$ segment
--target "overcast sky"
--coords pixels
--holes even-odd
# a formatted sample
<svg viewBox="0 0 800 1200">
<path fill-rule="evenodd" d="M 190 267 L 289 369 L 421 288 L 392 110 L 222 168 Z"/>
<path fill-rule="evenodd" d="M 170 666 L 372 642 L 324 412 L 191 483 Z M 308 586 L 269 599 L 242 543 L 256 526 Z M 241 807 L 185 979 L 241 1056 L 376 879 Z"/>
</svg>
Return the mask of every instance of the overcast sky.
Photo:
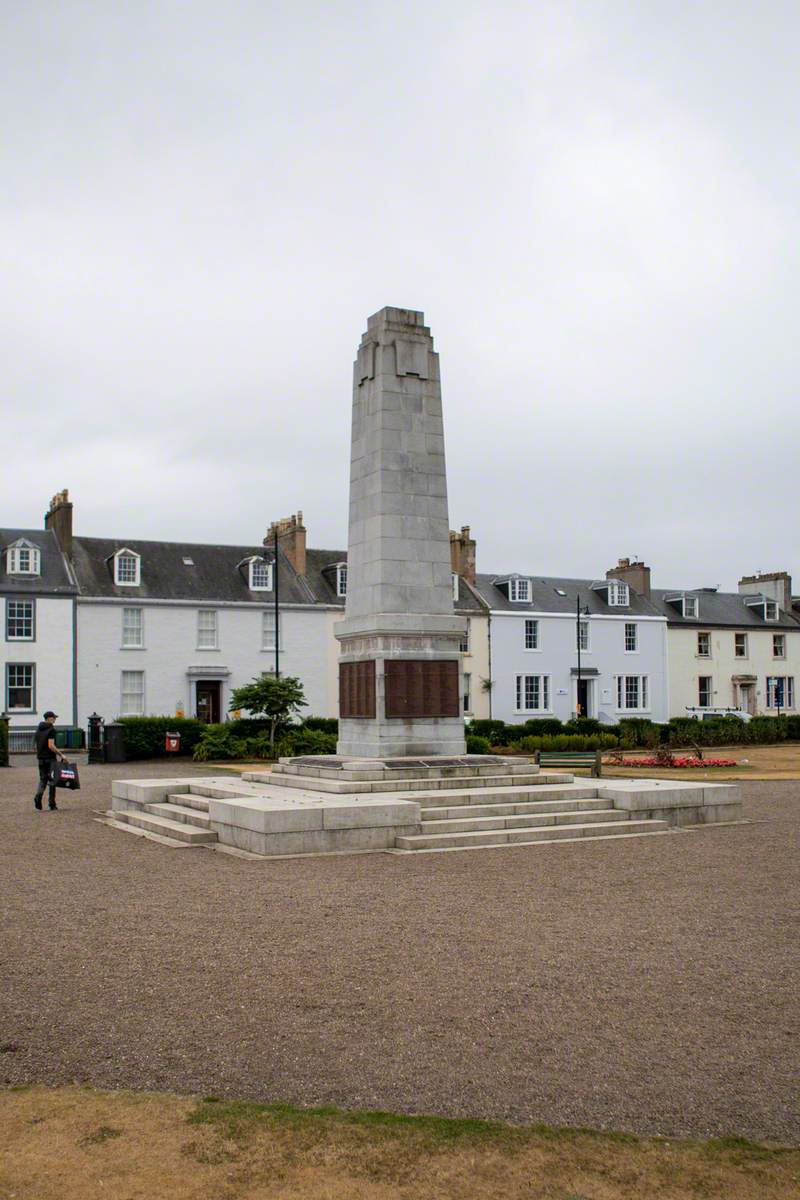
<svg viewBox="0 0 800 1200">
<path fill-rule="evenodd" d="M 788 568 L 799 591 L 798 495 L 799 7 L 796 0 L 605 0 L 594 2 L 285 3 L 195 0 L 0 1 L 0 213 L 3 451 L 0 472 L 0 526 L 39 527 L 51 494 L 68 486 L 80 534 L 237 543 L 260 542 L 271 519 L 303 509 L 311 547 L 346 546 L 352 360 L 368 315 L 387 304 L 424 310 L 441 357 L 451 526 L 472 525 L 480 570 L 596 577 L 623 555 L 646 558 L 657 586 L 735 586 L 740 574 Z"/>
</svg>

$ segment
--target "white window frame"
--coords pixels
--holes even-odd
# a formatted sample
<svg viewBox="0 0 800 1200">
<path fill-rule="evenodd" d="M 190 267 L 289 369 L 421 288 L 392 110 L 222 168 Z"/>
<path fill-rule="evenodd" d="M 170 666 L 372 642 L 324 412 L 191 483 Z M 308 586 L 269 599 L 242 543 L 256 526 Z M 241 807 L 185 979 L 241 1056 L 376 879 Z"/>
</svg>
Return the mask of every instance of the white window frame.
<svg viewBox="0 0 800 1200">
<path fill-rule="evenodd" d="M 625 607 L 629 606 L 630 600 L 630 592 L 629 585 L 623 581 L 610 581 L 608 585 L 608 605 L 611 607 Z"/>
<path fill-rule="evenodd" d="M 649 677 L 644 674 L 625 674 L 615 676 L 616 694 L 616 711 L 624 713 L 649 711 L 650 698 L 649 693 Z M 638 703 L 635 707 L 627 703 L 630 692 L 629 681 L 637 680 L 636 685 Z"/>
<path fill-rule="evenodd" d="M 5 707 L 7 712 L 11 714 L 18 713 L 31 713 L 36 711 L 36 663 L 27 663 L 7 662 L 5 672 Z M 30 688 L 30 695 L 31 701 L 30 706 L 10 705 L 10 691 L 12 687 L 17 688 Z M 30 683 L 11 683 L 11 671 L 24 670 L 30 672 Z"/>
<path fill-rule="evenodd" d="M 699 619 L 699 603 L 697 597 L 688 597 L 684 596 L 682 602 L 682 614 L 684 618 L 691 619 Z"/>
<path fill-rule="evenodd" d="M 639 639 L 638 624 L 635 622 L 626 622 L 624 626 L 624 653 L 629 654 L 634 654 L 639 652 Z M 629 631 L 633 631 L 631 635 Z"/>
<path fill-rule="evenodd" d="M 773 633 L 772 638 L 772 657 L 778 659 L 786 659 L 786 633 Z M 779 641 L 781 649 L 779 651 L 776 647 Z"/>
<path fill-rule="evenodd" d="M 538 619 L 534 618 L 525 618 L 524 625 L 524 649 L 527 651 L 536 652 L 540 651 L 539 627 L 540 623 Z M 532 638 L 528 635 L 532 629 Z"/>
<path fill-rule="evenodd" d="M 777 685 L 780 680 L 783 684 L 783 701 L 780 706 L 781 711 L 795 708 L 794 676 L 773 676 L 766 679 L 766 708 L 775 710 L 779 707 L 776 702 Z"/>
<path fill-rule="evenodd" d="M 346 597 L 347 591 L 347 580 L 348 568 L 346 563 L 339 563 L 336 568 L 336 593 L 338 597 Z"/>
<path fill-rule="evenodd" d="M 116 586 L 127 587 L 135 587 L 140 585 L 141 579 L 141 558 L 137 553 L 127 548 L 122 548 L 114 554 L 114 582 Z M 133 561 L 133 578 L 120 578 L 120 566 L 123 561 Z"/>
<path fill-rule="evenodd" d="M 552 695 L 551 676 L 547 674 L 535 674 L 526 673 L 515 675 L 515 712 L 520 713 L 534 712 L 539 713 L 545 713 L 552 712 Z M 539 701 L 535 704 L 531 702 L 535 699 Z"/>
<path fill-rule="evenodd" d="M 530 579 L 524 578 L 511 578 L 508 582 L 508 598 L 510 602 L 517 603 L 529 603 L 531 594 Z"/>
<path fill-rule="evenodd" d="M 777 602 L 773 600 L 766 599 L 764 602 L 764 621 L 775 621 L 779 619 L 779 612 Z"/>
<path fill-rule="evenodd" d="M 713 687 L 713 676 L 704 675 L 698 677 L 697 690 L 698 700 L 698 707 L 702 708 L 713 707 L 714 688 Z M 708 687 L 706 688 L 707 702 L 703 704 L 701 697 L 703 691 L 702 684 L 702 680 L 707 680 Z"/>
<path fill-rule="evenodd" d="M 747 659 L 749 656 L 749 643 L 748 634 L 745 632 L 734 632 L 734 659 Z M 737 642 L 739 638 L 743 638 L 743 653 L 738 653 Z"/>
<path fill-rule="evenodd" d="M 466 620 L 466 629 L 464 635 L 461 639 L 459 645 L 459 650 L 464 654 L 471 654 L 471 618 L 467 617 Z"/>
<path fill-rule="evenodd" d="M 199 650 L 219 650 L 219 627 L 218 610 L 209 608 L 202 608 L 197 610 L 197 643 L 196 648 Z M 202 634 L 208 634 L 213 631 L 213 644 L 203 640 Z M 203 627 L 203 618 L 209 616 L 214 617 L 212 622 Z"/>
<path fill-rule="evenodd" d="M 142 607 L 138 606 L 129 606 L 125 605 L 122 610 L 121 625 L 121 649 L 144 649 L 144 611 Z M 126 635 L 134 628 L 136 623 L 130 624 L 126 624 L 126 614 L 133 613 L 138 614 L 138 641 L 129 640 Z"/>
<path fill-rule="evenodd" d="M 36 601 L 32 598 L 7 597 L 6 603 L 5 640 L 9 642 L 36 642 Z M 30 633 L 11 634 L 11 621 L 21 621 L 24 627 L 28 622 L 27 614 L 20 616 L 16 615 L 12 617 L 12 606 L 19 606 L 29 612 L 30 628 Z"/>
<path fill-rule="evenodd" d="M 255 591 L 272 591 L 273 587 L 273 563 L 256 557 L 250 559 L 248 566 L 248 585 L 250 590 Z M 266 582 L 258 582 L 256 576 L 257 570 L 261 575 L 262 571 L 266 573 Z"/>
<path fill-rule="evenodd" d="M 7 574 L 15 575 L 37 576 L 41 574 L 41 556 L 39 548 L 26 541 L 22 541 L 7 547 Z M 26 556 L 27 565 L 23 566 L 22 554 Z"/>
<path fill-rule="evenodd" d="M 145 716 L 145 672 L 141 670 L 122 670 L 120 681 L 120 716 Z M 133 677 L 141 681 L 141 688 L 134 689 L 126 685 L 126 676 L 129 682 Z M 125 698 L 130 696 L 140 697 L 137 707 L 131 707 Z"/>
<path fill-rule="evenodd" d="M 471 674 L 468 672 L 463 672 L 463 679 L 462 695 L 463 705 L 463 711 L 465 715 L 472 712 L 471 697 Z"/>
<path fill-rule="evenodd" d="M 261 647 L 262 651 L 274 652 L 276 648 L 275 643 L 275 612 L 274 607 L 262 610 L 261 641 Z M 282 614 L 279 614 L 278 623 L 280 639 L 278 647 L 280 653 L 283 649 L 283 625 Z"/>
<path fill-rule="evenodd" d="M 712 656 L 711 631 L 697 631 L 697 640 L 696 657 L 710 659 Z M 706 638 L 708 648 L 705 653 L 701 650 L 701 638 Z"/>
<path fill-rule="evenodd" d="M 591 652 L 590 633 L 590 625 L 588 619 L 581 618 L 576 624 L 576 653 L 579 646 L 582 654 Z M 579 638 L 581 633 L 586 634 L 584 639 Z"/>
</svg>

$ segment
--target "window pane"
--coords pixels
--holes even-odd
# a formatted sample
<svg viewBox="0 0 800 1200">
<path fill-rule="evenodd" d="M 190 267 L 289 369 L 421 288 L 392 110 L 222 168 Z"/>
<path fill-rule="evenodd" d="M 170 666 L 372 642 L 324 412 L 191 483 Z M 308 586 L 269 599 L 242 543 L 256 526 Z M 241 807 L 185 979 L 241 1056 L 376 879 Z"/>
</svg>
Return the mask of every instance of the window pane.
<svg viewBox="0 0 800 1200">
<path fill-rule="evenodd" d="M 471 675 L 468 673 L 464 673 L 463 678 L 463 702 L 464 712 L 469 712 L 471 709 Z"/>
<path fill-rule="evenodd" d="M 7 664 L 6 678 L 7 682 L 7 706 L 9 710 L 34 710 L 34 666 L 30 664 Z"/>
<path fill-rule="evenodd" d="M 538 649 L 538 621 L 534 619 L 525 619 L 525 649 Z"/>
<path fill-rule="evenodd" d="M 23 601 L 8 600 L 7 605 L 7 639 L 12 640 L 33 640 L 34 632 L 34 602 L 29 600 Z"/>
<path fill-rule="evenodd" d="M 637 648 L 637 627 L 635 623 L 625 623 L 625 650 L 628 652 L 634 652 Z"/>
<path fill-rule="evenodd" d="M 588 622 L 584 621 L 580 621 L 577 632 L 577 646 L 582 650 L 588 650 L 589 646 L 589 631 Z"/>
<path fill-rule="evenodd" d="M 271 589 L 271 564 L 260 560 L 255 560 L 250 563 L 251 575 L 251 586 L 255 588 Z"/>
<path fill-rule="evenodd" d="M 199 610 L 198 615 L 198 648 L 217 648 L 217 612 L 214 610 Z"/>
<path fill-rule="evenodd" d="M 127 608 L 123 608 L 122 643 L 123 647 L 141 647 L 143 643 L 142 632 L 142 610 L 138 608 Z"/>
<path fill-rule="evenodd" d="M 122 554 L 117 557 L 116 562 L 116 578 L 118 583 L 135 583 L 137 579 L 137 574 L 138 560 L 132 554 Z"/>
<path fill-rule="evenodd" d="M 122 671 L 121 676 L 121 715 L 144 715 L 144 671 Z"/>
</svg>

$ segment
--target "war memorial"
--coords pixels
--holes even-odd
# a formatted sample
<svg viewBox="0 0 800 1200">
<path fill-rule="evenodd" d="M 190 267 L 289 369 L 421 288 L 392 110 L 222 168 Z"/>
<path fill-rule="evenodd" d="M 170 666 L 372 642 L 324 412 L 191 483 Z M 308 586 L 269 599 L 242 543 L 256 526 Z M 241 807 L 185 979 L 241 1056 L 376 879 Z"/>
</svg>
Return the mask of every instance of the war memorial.
<svg viewBox="0 0 800 1200">
<path fill-rule="evenodd" d="M 263 856 L 360 851 L 418 852 L 529 844 L 577 838 L 663 834 L 685 826 L 741 819 L 738 789 L 729 785 L 662 780 L 579 780 L 562 772 L 543 772 L 526 757 L 466 755 L 459 644 L 464 630 L 453 609 L 443 418 L 438 355 L 422 312 L 388 307 L 370 317 L 354 363 L 348 544 L 348 583 L 345 616 L 335 631 L 340 644 L 338 754 L 282 759 L 269 770 L 244 771 L 239 781 L 210 777 L 114 781 L 110 824 L 172 844 L 205 845 Z"/>
</svg>

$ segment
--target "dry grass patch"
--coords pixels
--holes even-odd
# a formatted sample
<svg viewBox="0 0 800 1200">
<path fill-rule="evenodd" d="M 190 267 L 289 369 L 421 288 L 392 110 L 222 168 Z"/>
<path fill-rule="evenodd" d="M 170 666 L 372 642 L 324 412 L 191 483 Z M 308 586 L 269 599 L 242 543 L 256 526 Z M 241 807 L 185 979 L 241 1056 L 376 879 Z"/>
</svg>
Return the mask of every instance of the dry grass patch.
<svg viewBox="0 0 800 1200">
<path fill-rule="evenodd" d="M 287 1106 L 191 1100 L 167 1095 L 98 1092 L 79 1088 L 35 1088 L 0 1091 L 0 1197 L 4 1200 L 153 1200 L 168 1196 L 177 1200 L 352 1200 L 489 1200 L 622 1200 L 633 1196 L 668 1200 L 795 1200 L 800 1182 L 800 1150 L 761 1146 L 734 1138 L 703 1143 L 646 1138 L 584 1130 L 555 1130 L 544 1127 L 515 1128 L 499 1123 L 375 1113 L 347 1113 L 331 1108 L 301 1110 Z"/>
</svg>

